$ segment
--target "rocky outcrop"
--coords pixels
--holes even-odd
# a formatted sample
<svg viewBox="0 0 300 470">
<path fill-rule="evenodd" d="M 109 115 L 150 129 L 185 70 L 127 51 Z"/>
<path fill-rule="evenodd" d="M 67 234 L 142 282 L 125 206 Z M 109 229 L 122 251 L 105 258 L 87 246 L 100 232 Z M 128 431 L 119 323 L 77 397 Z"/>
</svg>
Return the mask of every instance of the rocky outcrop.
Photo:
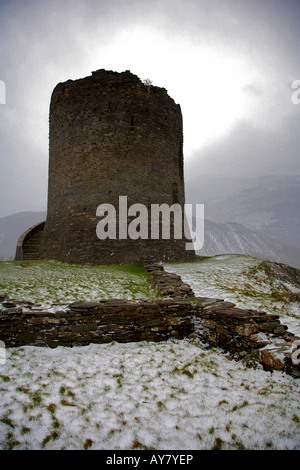
<svg viewBox="0 0 300 470">
<path fill-rule="evenodd" d="M 300 270 L 291 266 L 281 263 L 277 263 L 265 260 L 260 265 L 268 276 L 269 277 L 274 280 L 278 280 L 282 282 L 290 284 L 296 288 L 300 288 Z"/>
</svg>

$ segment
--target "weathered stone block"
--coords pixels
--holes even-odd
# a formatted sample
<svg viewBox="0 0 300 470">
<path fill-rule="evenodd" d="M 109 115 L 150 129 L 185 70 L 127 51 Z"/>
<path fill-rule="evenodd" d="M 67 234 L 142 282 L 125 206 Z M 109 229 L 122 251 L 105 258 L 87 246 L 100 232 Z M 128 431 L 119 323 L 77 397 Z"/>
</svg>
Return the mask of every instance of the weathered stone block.
<svg viewBox="0 0 300 470">
<path fill-rule="evenodd" d="M 256 324 L 245 324 L 247 325 L 236 326 L 235 329 L 237 333 L 243 336 L 247 336 L 248 337 L 260 331 L 260 326 Z"/>
<path fill-rule="evenodd" d="M 261 323 L 260 322 L 259 327 L 260 331 L 262 331 L 271 332 L 277 328 L 281 325 L 279 320 L 277 321 L 272 321 Z"/>
<path fill-rule="evenodd" d="M 201 322 L 201 325 L 205 328 L 215 329 L 217 324 L 215 321 L 207 319 L 206 319 Z"/>
<path fill-rule="evenodd" d="M 284 360 L 284 356 L 279 356 L 277 350 L 275 350 L 266 349 L 261 351 L 261 356 L 263 364 L 272 369 L 281 370 L 283 370 L 285 366 Z"/>
</svg>

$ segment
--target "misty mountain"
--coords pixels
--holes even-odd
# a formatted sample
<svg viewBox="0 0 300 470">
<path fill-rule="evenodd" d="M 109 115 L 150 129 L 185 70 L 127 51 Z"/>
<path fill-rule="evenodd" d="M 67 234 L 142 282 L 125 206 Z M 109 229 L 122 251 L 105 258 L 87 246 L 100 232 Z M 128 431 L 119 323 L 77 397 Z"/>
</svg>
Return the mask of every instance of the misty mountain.
<svg viewBox="0 0 300 470">
<path fill-rule="evenodd" d="M 212 256 L 222 254 L 243 254 L 272 261 L 284 263 L 300 269 L 300 250 L 294 247 L 260 233 L 255 232 L 246 227 L 241 224 L 235 223 L 218 223 L 205 219 L 204 230 L 204 247 L 196 253 L 202 256 Z"/>
<path fill-rule="evenodd" d="M 0 260 L 9 260 L 14 259 L 15 255 L 17 241 L 20 235 L 32 226 L 46 219 L 46 212 L 21 212 L 19 213 L 0 218 Z"/>
<path fill-rule="evenodd" d="M 205 203 L 205 219 L 221 223 L 238 223 L 267 238 L 272 237 L 284 244 L 290 245 L 300 249 L 300 176 L 273 176 L 233 178 L 205 176 L 195 178 L 191 177 L 187 185 L 186 200 L 190 203 Z"/>
</svg>

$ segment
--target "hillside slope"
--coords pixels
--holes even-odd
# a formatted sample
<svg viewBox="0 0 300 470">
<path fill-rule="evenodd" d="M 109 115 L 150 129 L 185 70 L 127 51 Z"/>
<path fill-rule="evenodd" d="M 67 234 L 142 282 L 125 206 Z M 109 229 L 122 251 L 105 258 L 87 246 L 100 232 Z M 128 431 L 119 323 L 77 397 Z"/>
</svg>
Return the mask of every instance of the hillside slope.
<svg viewBox="0 0 300 470">
<path fill-rule="evenodd" d="M 289 264 L 300 269 L 300 250 L 275 238 L 269 237 L 259 232 L 256 232 L 239 223 L 219 223 L 208 220 L 205 220 L 204 229 L 204 247 L 196 253 L 202 256 L 213 256 L 221 254 L 241 254 L 248 255 L 259 258 Z"/>
</svg>

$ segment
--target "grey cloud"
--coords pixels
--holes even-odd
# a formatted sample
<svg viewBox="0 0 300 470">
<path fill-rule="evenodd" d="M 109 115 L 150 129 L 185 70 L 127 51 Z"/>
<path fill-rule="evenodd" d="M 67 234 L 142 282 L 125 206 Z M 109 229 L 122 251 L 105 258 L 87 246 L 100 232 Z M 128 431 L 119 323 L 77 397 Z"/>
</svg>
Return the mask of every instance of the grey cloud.
<svg viewBox="0 0 300 470">
<path fill-rule="evenodd" d="M 288 86 L 289 80 L 300 79 L 300 61 L 298 56 L 300 5 L 295 1 L 263 0 L 172 0 L 86 0 L 47 1 L 33 0 L 0 1 L 0 79 L 6 82 L 7 104 L 0 106 L 0 171 L 1 201 L 0 216 L 21 210 L 44 210 L 46 203 L 48 159 L 48 114 L 51 91 L 59 81 L 83 77 L 91 72 L 88 54 L 97 43 L 109 45 L 121 30 L 140 24 L 152 25 L 168 37 L 187 38 L 197 44 L 213 45 L 225 51 L 229 49 L 243 55 L 255 64 L 260 63 L 269 74 L 274 74 L 274 90 L 268 97 L 264 96 L 266 89 L 257 82 L 250 85 L 244 91 L 254 96 L 270 109 L 261 111 L 266 119 L 275 113 L 286 123 L 279 133 L 278 123 L 268 130 L 258 129 L 249 122 L 238 123 L 231 134 L 203 149 L 186 162 L 187 184 L 191 181 L 189 175 L 192 166 L 200 171 L 240 174 L 244 171 L 253 174 L 276 171 L 288 172 L 299 171 L 299 161 L 297 153 L 299 142 L 295 132 L 298 122 L 295 112 L 284 105 L 284 86 Z M 100 68 L 107 68 L 100 55 L 97 59 Z M 155 57 L 150 57 L 149 67 L 155 66 Z M 276 95 L 274 109 L 270 105 Z M 223 80 L 220 75 L 220 89 Z"/>
<path fill-rule="evenodd" d="M 276 132 L 259 128 L 248 122 L 241 122 L 237 123 L 234 129 L 226 136 L 219 139 L 210 145 L 194 153 L 193 157 L 186 162 L 186 183 L 189 185 L 197 184 L 197 178 L 201 175 L 207 174 L 228 177 L 235 177 L 248 176 L 255 177 L 261 175 L 291 175 L 300 174 L 300 136 L 298 131 L 300 118 L 300 105 L 299 112 L 288 119 L 285 125 L 277 129 Z"/>
</svg>

